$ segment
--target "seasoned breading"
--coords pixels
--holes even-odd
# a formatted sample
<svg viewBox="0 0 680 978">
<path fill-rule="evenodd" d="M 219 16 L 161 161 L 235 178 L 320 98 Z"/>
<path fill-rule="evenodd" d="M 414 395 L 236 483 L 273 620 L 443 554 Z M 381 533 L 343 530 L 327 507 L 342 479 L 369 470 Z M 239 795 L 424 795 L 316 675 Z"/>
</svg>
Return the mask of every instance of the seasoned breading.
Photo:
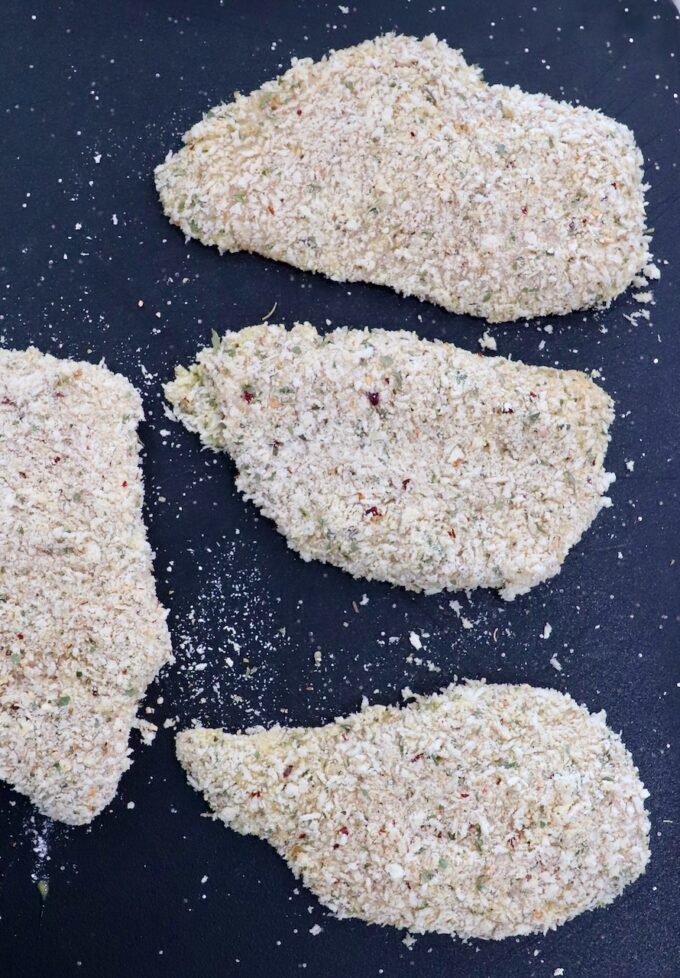
<svg viewBox="0 0 680 978">
<path fill-rule="evenodd" d="M 552 929 L 584 911 L 608 904 L 644 871 L 648 858 L 649 821 L 643 803 L 648 795 L 624 743 L 606 725 L 605 713 L 591 715 L 564 693 L 527 686 L 473 684 L 449 687 L 440 695 L 425 697 L 402 709 L 374 706 L 320 728 L 274 728 L 242 735 L 198 728 L 178 734 L 176 751 L 193 787 L 202 792 L 216 816 L 240 833 L 257 835 L 269 841 L 310 889 L 337 915 L 408 929 L 494 939 Z"/>
<path fill-rule="evenodd" d="M 143 490 L 136 427 L 143 416 L 140 396 L 126 379 L 101 366 L 58 359 L 31 349 L 27 351 L 0 351 L 0 759 L 0 776 L 29 798 L 45 815 L 74 825 L 91 821 L 114 797 L 120 777 L 131 764 L 128 742 L 140 698 L 162 665 L 172 658 L 165 613 L 155 595 L 151 554 L 142 517 Z"/>
<path fill-rule="evenodd" d="M 200 353 L 190 370 L 180 369 L 165 391 L 180 419 L 210 447 L 228 452 L 237 463 L 237 487 L 270 517 L 301 557 L 333 563 L 358 577 L 383 580 L 420 592 L 491 587 L 509 599 L 559 572 L 563 559 L 609 499 L 603 495 L 613 478 L 602 468 L 613 411 L 611 399 L 583 373 L 535 367 L 469 353 L 445 343 L 424 341 L 409 332 L 339 329 L 324 337 L 306 323 L 287 332 L 283 326 L 263 325 L 228 334 Z"/>
<path fill-rule="evenodd" d="M 421 40 L 389 34 L 331 54 L 318 62 L 296 59 L 288 72 L 247 96 L 216 107 L 184 136 L 185 147 L 156 168 L 156 183 L 166 215 L 189 236 L 227 252 L 250 251 L 340 280 L 373 282 L 492 322 L 566 312 L 611 302 L 649 262 L 641 154 L 629 129 L 597 111 L 501 85 L 488 85 L 460 53 L 432 35 Z"/>
</svg>

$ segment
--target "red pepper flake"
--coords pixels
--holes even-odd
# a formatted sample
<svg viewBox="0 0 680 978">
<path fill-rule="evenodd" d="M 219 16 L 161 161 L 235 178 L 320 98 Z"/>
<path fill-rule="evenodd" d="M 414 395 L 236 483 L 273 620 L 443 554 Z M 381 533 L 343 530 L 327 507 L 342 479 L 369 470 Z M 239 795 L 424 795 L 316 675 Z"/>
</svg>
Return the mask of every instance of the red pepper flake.
<svg viewBox="0 0 680 978">
<path fill-rule="evenodd" d="M 55 397 L 59 398 L 63 398 L 65 396 L 63 392 L 58 391 L 56 392 L 55 393 Z"/>
<path fill-rule="evenodd" d="M 334 843 L 333 845 L 333 849 L 335 850 L 339 848 L 339 843 Z"/>
<path fill-rule="evenodd" d="M 460 796 L 462 798 L 467 798 L 470 796 L 469 793 L 461 793 Z"/>
<path fill-rule="evenodd" d="M 302 115 L 302 111 L 299 107 L 296 111 L 296 113 L 298 117 Z"/>
<path fill-rule="evenodd" d="M 365 510 L 364 515 L 369 516 L 373 518 L 378 519 L 382 518 L 382 513 L 376 506 L 372 506 Z"/>
<path fill-rule="evenodd" d="M 289 764 L 284 768 L 283 773 L 283 778 L 288 778 L 291 773 L 293 769 L 293 765 Z"/>
<path fill-rule="evenodd" d="M 272 444 L 272 448 L 274 456 L 278 455 L 279 449 L 281 448 L 283 444 L 282 442 L 278 440 L 274 440 Z"/>
<path fill-rule="evenodd" d="M 3 405 L 16 406 L 16 402 L 5 396 L 0 403 Z"/>
<path fill-rule="evenodd" d="M 611 183 L 611 186 L 615 189 L 617 189 L 617 184 L 615 181 Z"/>
<path fill-rule="evenodd" d="M 409 478 L 402 480 L 402 489 L 405 491 L 412 480 Z"/>
<path fill-rule="evenodd" d="M 17 637 L 19 640 L 23 640 L 24 638 L 24 634 L 22 633 L 17 633 Z"/>
<path fill-rule="evenodd" d="M 528 208 L 527 206 L 523 206 L 521 209 L 522 214 L 527 215 L 528 213 Z"/>
<path fill-rule="evenodd" d="M 272 215 L 274 215 L 275 212 L 273 207 L 271 206 L 273 205 L 268 205 L 267 208 L 268 212 Z"/>
<path fill-rule="evenodd" d="M 424 753 L 420 753 L 416 754 L 411 760 L 412 763 L 422 759 L 424 757 Z"/>
<path fill-rule="evenodd" d="M 410 134 L 411 137 L 414 138 L 415 138 L 416 135 L 415 132 L 411 131 Z"/>
<path fill-rule="evenodd" d="M 57 455 L 53 458 L 54 464 L 58 464 L 61 460 L 61 457 Z"/>
<path fill-rule="evenodd" d="M 127 488 L 128 486 L 128 482 L 125 480 L 123 480 L 121 484 L 121 485 L 123 488 Z"/>
<path fill-rule="evenodd" d="M 250 797 L 258 798 L 261 797 L 261 793 L 258 789 L 258 791 L 254 791 L 250 793 Z"/>
<path fill-rule="evenodd" d="M 377 392 L 367 392 L 367 396 L 370 403 L 374 407 L 378 406 L 380 399 L 380 394 Z"/>
<path fill-rule="evenodd" d="M 529 394 L 530 398 L 535 399 L 537 399 L 538 395 L 533 391 L 530 391 Z"/>
<path fill-rule="evenodd" d="M 505 406 L 501 409 L 500 413 L 507 415 L 514 414 L 514 409 Z"/>
<path fill-rule="evenodd" d="M 349 831 L 347 827 L 345 826 L 344 826 L 339 829 L 340 834 L 347 836 L 349 835 Z"/>
<path fill-rule="evenodd" d="M 242 398 L 248 403 L 252 402 L 255 396 L 252 392 L 248 390 L 244 390 L 242 394 Z"/>
<path fill-rule="evenodd" d="M 448 536 L 453 539 L 456 539 L 456 535 L 455 530 L 452 528 L 448 530 Z"/>
<path fill-rule="evenodd" d="M 27 477 L 26 473 L 22 471 L 20 471 L 19 474 L 20 477 L 24 479 L 28 478 Z"/>
</svg>

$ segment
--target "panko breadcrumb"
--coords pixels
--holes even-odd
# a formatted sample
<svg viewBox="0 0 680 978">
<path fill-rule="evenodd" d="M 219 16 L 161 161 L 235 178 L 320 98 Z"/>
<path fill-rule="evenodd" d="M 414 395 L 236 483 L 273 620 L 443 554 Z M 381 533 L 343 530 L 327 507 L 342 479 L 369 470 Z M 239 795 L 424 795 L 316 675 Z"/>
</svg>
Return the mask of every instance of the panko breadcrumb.
<svg viewBox="0 0 680 978">
<path fill-rule="evenodd" d="M 641 153 L 629 128 L 596 111 L 502 85 L 488 85 L 460 53 L 432 35 L 421 40 L 389 34 L 334 53 L 317 62 L 296 59 L 288 72 L 247 96 L 214 108 L 184 136 L 186 146 L 156 168 L 156 183 L 165 214 L 189 236 L 228 252 L 247 250 L 343 281 L 368 281 L 494 322 L 570 311 L 611 302 L 649 262 Z"/>
<path fill-rule="evenodd" d="M 25 794 L 46 815 L 73 825 L 90 822 L 114 797 L 120 777 L 131 764 L 128 742 L 140 698 L 162 665 L 172 658 L 165 613 L 155 595 L 151 553 L 142 518 L 143 489 L 136 427 L 143 416 L 140 396 L 127 380 L 101 366 L 60 359 L 33 350 L 0 352 L 0 777 Z"/>
<path fill-rule="evenodd" d="M 647 865 L 649 822 L 643 803 L 648 794 L 621 739 L 607 727 L 605 713 L 592 715 L 561 692 L 527 686 L 471 684 L 446 688 L 440 695 L 421 697 L 403 709 L 377 705 L 320 728 L 273 728 L 242 735 L 198 728 L 178 734 L 176 751 L 192 785 L 202 792 L 216 816 L 240 833 L 257 835 L 271 843 L 322 902 L 341 918 L 351 916 L 420 933 L 434 931 L 469 938 L 501 938 L 552 929 L 584 911 L 610 903 Z"/>
<path fill-rule="evenodd" d="M 411 332 L 339 329 L 323 337 L 308 323 L 287 330 L 282 326 L 262 325 L 217 337 L 188 371 L 181 367 L 165 391 L 179 418 L 211 448 L 227 451 L 238 465 L 237 487 L 272 519 L 301 557 L 329 562 L 359 577 L 382 580 L 427 593 L 448 589 L 497 588 L 508 600 L 559 572 L 562 561 L 608 500 L 603 494 L 614 478 L 602 469 L 613 412 L 611 398 L 583 373 L 536 367 L 469 353 L 447 343 L 424 341 Z"/>
</svg>

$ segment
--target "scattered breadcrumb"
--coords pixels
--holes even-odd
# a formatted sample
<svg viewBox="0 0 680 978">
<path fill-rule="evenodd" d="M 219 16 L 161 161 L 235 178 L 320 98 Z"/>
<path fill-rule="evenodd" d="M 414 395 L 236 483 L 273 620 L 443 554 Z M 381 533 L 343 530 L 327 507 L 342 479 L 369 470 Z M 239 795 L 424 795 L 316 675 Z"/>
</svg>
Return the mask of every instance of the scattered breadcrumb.
<svg viewBox="0 0 680 978">
<path fill-rule="evenodd" d="M 45 815 L 74 825 L 91 821 L 114 797 L 120 777 L 130 765 L 129 733 L 133 725 L 147 731 L 152 725 L 135 718 L 140 699 L 161 666 L 172 658 L 165 614 L 155 595 L 151 553 L 142 518 L 143 489 L 136 429 L 143 416 L 140 396 L 127 380 L 101 366 L 58 359 L 31 348 L 26 352 L 0 350 L 0 498 L 3 504 L 0 525 L 0 603 L 0 644 L 5 654 L 0 656 L 0 777 L 25 794 Z"/>
<path fill-rule="evenodd" d="M 568 696 L 551 690 L 470 682 L 400 708 L 373 706 L 320 728 L 260 728 L 242 736 L 197 727 L 177 735 L 177 754 L 193 786 L 202 791 L 216 816 L 238 832 L 266 837 L 327 908 L 340 917 L 351 916 L 420 933 L 429 931 L 493 939 L 553 929 L 583 911 L 608 904 L 645 870 L 648 859 L 649 820 L 643 804 L 648 794 L 620 737 L 607 727 L 604 713 L 591 715 Z"/>
<path fill-rule="evenodd" d="M 414 333 L 339 329 L 323 337 L 308 323 L 286 331 L 283 326 L 263 325 L 217 337 L 188 370 L 180 367 L 164 390 L 178 417 L 210 447 L 230 452 L 238 466 L 237 486 L 264 511 L 306 561 L 315 558 L 338 565 L 357 577 L 384 580 L 430 594 L 443 589 L 497 588 L 509 599 L 559 572 L 562 561 L 609 499 L 603 495 L 614 478 L 602 469 L 613 412 L 611 399 L 583 373 L 531 367 L 499 357 L 483 358 L 444 343 L 421 340 Z"/>
<path fill-rule="evenodd" d="M 497 342 L 495 338 L 488 333 L 486 330 L 478 341 L 482 349 L 487 349 L 493 351 L 497 351 Z"/>
<path fill-rule="evenodd" d="M 156 168 L 156 183 L 165 214 L 189 236 L 227 252 L 250 251 L 343 281 L 369 281 L 495 322 L 570 311 L 611 302 L 649 262 L 641 154 L 629 129 L 601 113 L 509 87 L 484 83 L 480 70 L 432 34 L 422 40 L 390 34 L 333 53 L 318 62 L 295 59 L 289 71 L 249 95 L 215 107 L 184 136 L 185 147 Z"/>
</svg>

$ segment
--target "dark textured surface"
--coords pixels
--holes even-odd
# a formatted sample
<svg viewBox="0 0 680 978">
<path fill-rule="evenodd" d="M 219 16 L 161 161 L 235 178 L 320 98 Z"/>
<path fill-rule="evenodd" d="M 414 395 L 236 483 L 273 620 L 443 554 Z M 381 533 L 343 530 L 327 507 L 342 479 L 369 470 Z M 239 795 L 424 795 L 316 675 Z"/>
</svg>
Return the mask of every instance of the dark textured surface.
<svg viewBox="0 0 680 978">
<path fill-rule="evenodd" d="M 149 692 L 155 721 L 178 717 L 180 727 L 195 717 L 232 728 L 260 720 L 313 723 L 356 708 L 362 696 L 395 703 L 403 686 L 426 692 L 460 675 L 550 685 L 603 710 L 632 751 L 651 794 L 653 856 L 650 870 L 610 908 L 585 915 L 548 936 L 465 945 L 444 937 L 422 937 L 408 950 L 397 931 L 331 919 L 266 844 L 200 817 L 206 806 L 187 784 L 173 755 L 173 729 L 161 729 L 152 748 L 139 748 L 114 804 L 87 830 L 48 825 L 24 799 L 0 784 L 0 974 L 5 978 L 44 976 L 312 978 L 553 976 L 562 967 L 566 978 L 671 978 L 678 973 L 677 818 L 677 704 L 679 488 L 677 379 L 680 368 L 678 257 L 678 24 L 672 3 L 652 0 L 532 0 L 361 2 L 345 16 L 335 3 L 118 1 L 108 4 L 4 1 L 0 37 L 1 172 L 0 333 L 4 344 L 105 361 L 131 378 L 144 394 L 149 421 L 143 428 L 149 521 L 162 599 L 170 609 L 178 660 Z M 275 320 L 410 328 L 475 349 L 484 325 L 376 288 L 334 284 L 248 255 L 224 256 L 184 240 L 163 218 L 153 190 L 151 169 L 205 109 L 280 72 L 292 55 L 318 57 L 331 46 L 347 46 L 388 28 L 421 35 L 434 30 L 484 68 L 486 77 L 600 107 L 633 128 L 646 157 L 655 254 L 663 272 L 650 322 L 623 318 L 641 308 L 626 296 L 602 313 L 554 319 L 552 335 L 539 323 L 492 328 L 501 353 L 536 363 L 598 369 L 619 407 L 607 466 L 615 471 L 614 508 L 603 512 L 556 580 L 507 606 L 490 593 L 455 595 L 474 627 L 465 630 L 446 597 L 415 596 L 298 560 L 273 528 L 235 495 L 229 461 L 201 452 L 198 441 L 163 416 L 159 383 L 218 331 L 257 322 L 277 302 Z M 408 660 L 410 630 L 429 634 L 419 655 L 442 671 Z M 50 880 L 43 911 L 35 879 Z"/>
</svg>

